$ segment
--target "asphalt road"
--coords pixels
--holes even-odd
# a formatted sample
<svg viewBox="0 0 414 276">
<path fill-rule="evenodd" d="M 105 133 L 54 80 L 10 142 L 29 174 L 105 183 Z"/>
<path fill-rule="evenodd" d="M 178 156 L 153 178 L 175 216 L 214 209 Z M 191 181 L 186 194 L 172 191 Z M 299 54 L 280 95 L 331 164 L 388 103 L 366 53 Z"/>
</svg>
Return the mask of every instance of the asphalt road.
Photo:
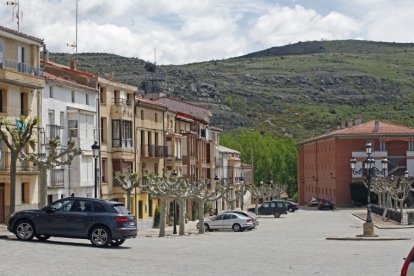
<svg viewBox="0 0 414 276">
<path fill-rule="evenodd" d="M 385 230 L 376 228 L 376 233 L 381 237 L 408 237 L 412 240 L 368 241 L 350 241 L 326 240 L 327 237 L 354 237 L 358 234 L 362 234 L 362 221 L 350 214 L 356 210 L 319 211 L 312 209 L 299 211 L 277 219 L 270 217 L 261 217 L 259 227 L 251 231 L 236 233 L 229 231 L 220 231 L 210 232 L 203 235 L 170 236 L 162 238 L 140 235 L 135 239 L 126 241 L 123 247 L 101 249 L 92 247 L 89 241 L 68 239 L 52 238 L 46 242 L 33 241 L 23 242 L 12 239 L 0 239 L 0 275 L 146 275 L 348 275 L 387 275 L 399 275 L 403 260 L 414 243 L 414 228 Z"/>
</svg>

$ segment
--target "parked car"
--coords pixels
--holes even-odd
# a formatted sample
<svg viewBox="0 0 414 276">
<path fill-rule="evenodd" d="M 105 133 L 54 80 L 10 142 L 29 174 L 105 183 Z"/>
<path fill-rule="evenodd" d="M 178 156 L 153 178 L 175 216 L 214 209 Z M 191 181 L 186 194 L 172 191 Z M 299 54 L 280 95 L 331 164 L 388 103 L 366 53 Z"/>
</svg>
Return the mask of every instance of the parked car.
<svg viewBox="0 0 414 276">
<path fill-rule="evenodd" d="M 335 205 L 334 204 L 331 200 L 327 199 L 320 199 L 318 203 L 318 209 L 320 210 L 324 209 L 328 209 L 332 210 L 335 209 Z"/>
<path fill-rule="evenodd" d="M 403 265 L 401 271 L 401 276 L 414 276 L 414 245 L 406 258 Z"/>
<path fill-rule="evenodd" d="M 318 206 L 319 202 L 319 199 L 317 198 L 312 197 L 308 202 L 308 207 L 314 207 Z"/>
<path fill-rule="evenodd" d="M 233 210 L 229 211 L 226 211 L 222 213 L 234 213 L 239 214 L 246 217 L 250 218 L 254 221 L 253 222 L 255 228 L 258 224 L 259 226 L 259 221 L 254 213 L 246 211 L 240 210 Z"/>
<path fill-rule="evenodd" d="M 53 236 L 59 237 L 89 239 L 94 246 L 101 247 L 105 247 L 109 245 L 118 246 L 124 243 L 125 239 L 137 237 L 137 225 L 135 219 L 124 206 L 122 203 L 91 198 L 69 197 L 54 202 L 42 209 L 26 210 L 16 212 L 11 215 L 8 222 L 8 231 L 13 232 L 19 240 L 31 240 L 35 237 L 39 240 L 46 240 Z"/>
<path fill-rule="evenodd" d="M 261 215 L 274 215 L 275 218 L 279 218 L 282 214 L 287 214 L 287 207 L 285 202 L 281 200 L 276 200 L 272 201 L 267 201 L 262 203 L 258 208 L 258 214 Z M 255 213 L 255 208 L 249 208 L 248 211 Z"/>
<path fill-rule="evenodd" d="M 288 211 L 290 212 L 294 212 L 299 209 L 299 205 L 296 203 L 290 201 L 286 201 Z"/>
<path fill-rule="evenodd" d="M 245 231 L 243 230 L 255 228 L 254 227 L 253 219 L 249 217 L 246 217 L 242 215 L 234 213 L 223 213 L 209 219 L 205 219 L 204 222 L 205 231 L 211 231 L 221 229 L 233 229 L 234 232 Z M 199 228 L 199 223 L 197 223 L 197 228 Z"/>
</svg>

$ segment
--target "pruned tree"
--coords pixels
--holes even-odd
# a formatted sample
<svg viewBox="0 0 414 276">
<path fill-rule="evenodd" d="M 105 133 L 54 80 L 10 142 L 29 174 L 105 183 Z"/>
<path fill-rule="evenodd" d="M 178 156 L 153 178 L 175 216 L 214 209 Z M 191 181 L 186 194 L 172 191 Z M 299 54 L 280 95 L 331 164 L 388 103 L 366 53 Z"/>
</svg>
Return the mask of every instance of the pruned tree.
<svg viewBox="0 0 414 276">
<path fill-rule="evenodd" d="M 192 193 L 191 185 L 187 179 L 186 177 L 178 176 L 172 176 L 176 181 L 176 185 L 174 185 L 174 189 L 172 189 L 172 196 L 178 203 L 181 211 L 179 213 L 179 235 L 184 235 L 185 233 L 186 208 L 186 200 L 190 198 L 192 198 L 193 194 Z"/>
<path fill-rule="evenodd" d="M 199 234 L 205 234 L 204 223 L 204 212 L 205 214 L 204 207 L 205 203 L 219 200 L 226 192 L 226 187 L 220 183 L 216 183 L 213 190 L 208 188 L 208 180 L 199 179 L 192 183 L 190 187 L 190 194 L 192 194 L 192 198 L 198 203 L 199 211 L 198 215 L 199 219 Z"/>
<path fill-rule="evenodd" d="M 160 226 L 159 237 L 165 237 L 166 233 L 165 231 L 166 223 L 167 203 L 169 199 L 173 198 L 176 190 L 179 183 L 176 176 L 157 176 L 150 174 L 146 176 L 146 186 L 151 193 L 160 198 Z"/>
<path fill-rule="evenodd" d="M 392 198 L 398 202 L 399 202 L 399 206 L 401 217 L 401 222 L 402 222 L 407 218 L 404 218 L 404 201 L 408 196 L 410 191 L 414 191 L 413 186 L 412 188 L 413 182 L 407 178 L 403 177 L 399 177 L 397 178 L 390 178 L 390 193 Z"/>
<path fill-rule="evenodd" d="M 114 175 L 114 179 L 120 184 L 122 189 L 126 192 L 127 196 L 127 207 L 131 212 L 131 197 L 132 191 L 140 185 L 140 177 L 138 173 L 132 171 L 132 168 L 133 167 L 129 166 L 127 172 L 115 172 Z"/>
<path fill-rule="evenodd" d="M 248 189 L 234 189 L 233 187 L 229 186 L 224 190 L 226 191 L 222 194 L 222 198 L 230 205 L 230 209 L 233 210 L 235 209 L 235 203 L 240 200 L 240 198 L 244 196 L 246 194 L 247 190 Z"/>
<path fill-rule="evenodd" d="M 38 192 L 39 202 L 39 208 L 46 206 L 47 194 L 47 171 L 55 167 L 66 165 L 70 165 L 72 162 L 74 157 L 82 153 L 81 149 L 75 147 L 75 142 L 71 139 L 67 142 L 67 146 L 63 149 L 60 145 L 60 138 L 53 138 L 55 139 L 50 139 L 47 145 L 48 153 L 41 153 L 37 152 L 29 153 L 20 152 L 19 158 L 23 160 L 27 160 L 31 162 L 39 168 L 40 180 Z M 31 144 L 32 150 L 35 151 L 36 150 L 33 144 Z"/>
<path fill-rule="evenodd" d="M 10 151 L 10 206 L 9 215 L 15 212 L 15 208 L 16 186 L 17 162 L 19 154 L 30 143 L 34 148 L 35 141 L 32 137 L 35 128 L 38 123 L 38 118 L 36 117 L 33 118 L 21 116 L 19 119 L 16 119 L 16 125 L 13 125 L 10 120 L 4 118 L 0 118 L 0 140 L 4 141 L 4 143 Z"/>
<path fill-rule="evenodd" d="M 262 184 L 258 185 L 252 184 L 250 185 L 246 185 L 245 187 L 252 195 L 255 199 L 255 213 L 258 214 L 258 208 L 259 200 L 262 200 L 268 195 L 269 191 L 268 185 Z"/>
</svg>

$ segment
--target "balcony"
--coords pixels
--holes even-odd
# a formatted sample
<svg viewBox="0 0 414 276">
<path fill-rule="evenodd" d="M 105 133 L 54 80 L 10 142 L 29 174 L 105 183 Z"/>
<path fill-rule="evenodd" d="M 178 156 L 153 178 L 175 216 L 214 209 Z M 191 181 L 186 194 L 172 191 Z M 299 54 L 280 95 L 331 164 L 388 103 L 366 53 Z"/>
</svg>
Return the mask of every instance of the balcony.
<svg viewBox="0 0 414 276">
<path fill-rule="evenodd" d="M 61 127 L 57 125 L 47 125 L 46 128 L 46 142 L 47 142 L 51 140 L 57 138 L 60 142 L 61 132 Z"/>
<path fill-rule="evenodd" d="M 31 162 L 25 161 L 17 160 L 16 169 L 17 173 L 37 173 L 38 171 L 37 167 L 33 166 Z M 10 152 L 8 152 L 2 151 L 4 152 L 0 152 L 0 172 L 10 172 Z"/>
<path fill-rule="evenodd" d="M 141 148 L 141 157 L 154 158 L 160 158 L 167 157 L 168 155 L 168 148 L 165 146 L 158 146 L 154 145 L 150 144 L 152 145 L 142 145 Z"/>
<path fill-rule="evenodd" d="M 111 115 L 113 120 L 132 120 L 134 115 L 133 108 L 130 104 L 128 100 L 120 98 L 116 98 L 112 100 L 111 111 Z"/>
<path fill-rule="evenodd" d="M 52 169 L 50 172 L 50 186 L 53 187 L 57 188 L 64 187 L 64 169 Z"/>
<path fill-rule="evenodd" d="M 41 69 L 37 67 L 33 67 L 27 64 L 18 62 L 14 60 L 6 59 L 0 59 L 0 81 L 24 87 L 35 89 L 39 89 L 43 88 L 45 84 L 45 80 L 41 76 Z"/>
</svg>

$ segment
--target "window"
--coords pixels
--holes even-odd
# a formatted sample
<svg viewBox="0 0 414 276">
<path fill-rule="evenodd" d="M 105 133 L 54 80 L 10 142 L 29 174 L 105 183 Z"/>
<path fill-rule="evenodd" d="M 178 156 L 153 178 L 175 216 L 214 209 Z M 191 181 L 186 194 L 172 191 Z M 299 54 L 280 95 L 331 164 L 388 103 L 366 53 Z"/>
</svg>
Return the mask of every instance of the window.
<svg viewBox="0 0 414 276">
<path fill-rule="evenodd" d="M 22 183 L 21 190 L 21 199 L 22 203 L 29 203 L 29 183 Z"/>
<path fill-rule="evenodd" d="M 4 50 L 4 44 L 3 40 L 0 40 L 0 68 L 4 67 L 3 66 L 3 62 Z"/>
<path fill-rule="evenodd" d="M 27 116 L 29 111 L 28 108 L 28 94 L 24 92 L 21 92 L 20 98 L 20 106 L 21 110 L 20 113 L 22 115 Z"/>
<path fill-rule="evenodd" d="M 5 111 L 3 107 L 3 102 L 6 103 L 6 102 L 7 101 L 3 100 L 5 93 L 4 94 L 3 90 L 0 89 L 0 113 L 4 113 Z M 0 64 L 1 62 L 1 56 L 0 58 Z M 1 69 L 1 65 L 0 67 Z"/>
<path fill-rule="evenodd" d="M 86 105 L 89 105 L 89 94 L 86 94 L 85 96 L 86 100 L 85 98 Z"/>
<path fill-rule="evenodd" d="M 78 137 L 78 121 L 76 120 L 70 120 L 68 121 L 69 137 Z"/>
<path fill-rule="evenodd" d="M 25 57 L 25 48 L 21 46 L 18 46 L 17 50 L 18 62 L 17 70 L 20 72 L 26 72 Z"/>
<path fill-rule="evenodd" d="M 102 182 L 105 183 L 107 182 L 107 159 L 102 159 Z"/>
<path fill-rule="evenodd" d="M 132 146 L 132 122 L 130 121 L 118 120 L 113 120 L 112 123 L 112 147 L 131 148 Z"/>
<path fill-rule="evenodd" d="M 61 200 L 52 205 L 51 204 L 51 208 L 58 212 L 67 212 L 71 211 L 71 209 L 74 205 L 74 200 L 72 199 L 68 199 L 64 200 Z"/>
<path fill-rule="evenodd" d="M 97 212 L 106 212 L 106 210 L 105 206 L 99 203 L 95 202 L 94 203 L 94 211 Z"/>
<path fill-rule="evenodd" d="M 141 110 L 141 120 L 144 120 L 144 110 Z"/>
<path fill-rule="evenodd" d="M 75 103 L 75 91 L 72 90 L 71 93 L 71 102 L 74 103 Z"/>
<path fill-rule="evenodd" d="M 106 144 L 107 140 L 107 119 L 106 117 L 102 117 L 101 120 L 101 142 L 105 144 Z"/>
<path fill-rule="evenodd" d="M 49 98 L 53 98 L 54 97 L 53 94 L 54 90 L 53 92 L 54 88 L 53 86 L 49 86 Z"/>
<path fill-rule="evenodd" d="M 100 103 L 106 105 L 107 100 L 106 89 L 107 88 L 101 87 L 99 88 L 100 94 Z"/>
<path fill-rule="evenodd" d="M 155 122 L 158 122 L 158 113 L 155 113 Z"/>
</svg>

